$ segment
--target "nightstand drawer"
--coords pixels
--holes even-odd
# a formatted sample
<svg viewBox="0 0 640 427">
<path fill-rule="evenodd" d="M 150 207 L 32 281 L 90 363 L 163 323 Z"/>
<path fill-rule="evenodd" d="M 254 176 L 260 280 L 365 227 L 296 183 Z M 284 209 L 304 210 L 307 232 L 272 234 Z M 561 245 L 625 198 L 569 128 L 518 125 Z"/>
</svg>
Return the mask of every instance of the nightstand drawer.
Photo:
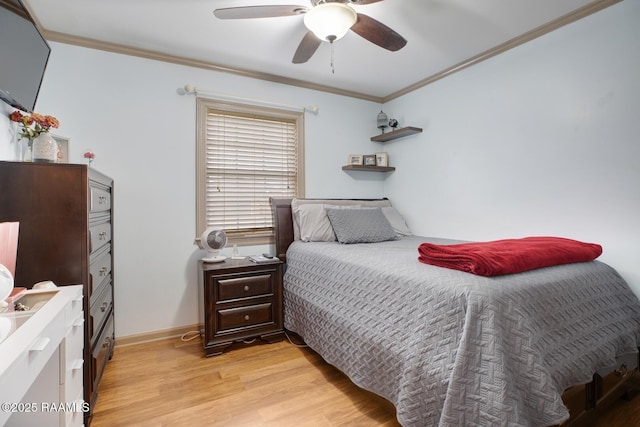
<svg viewBox="0 0 640 427">
<path fill-rule="evenodd" d="M 224 331 L 269 323 L 273 323 L 273 305 L 269 303 L 248 306 L 218 310 L 218 331 Z"/>
<path fill-rule="evenodd" d="M 259 274 L 261 275 L 239 277 L 237 278 L 223 278 L 217 279 L 218 302 L 263 295 L 273 294 L 272 283 L 272 274 Z"/>
</svg>

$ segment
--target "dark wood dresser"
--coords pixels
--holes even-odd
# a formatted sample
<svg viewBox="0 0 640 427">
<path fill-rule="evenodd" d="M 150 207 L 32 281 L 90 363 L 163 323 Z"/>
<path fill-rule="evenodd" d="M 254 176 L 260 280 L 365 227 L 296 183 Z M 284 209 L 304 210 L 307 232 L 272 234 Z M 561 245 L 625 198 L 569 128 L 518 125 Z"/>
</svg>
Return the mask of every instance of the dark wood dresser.
<svg viewBox="0 0 640 427">
<path fill-rule="evenodd" d="M 201 314 L 201 320 L 204 324 L 203 346 L 206 356 L 219 355 L 234 342 L 258 337 L 270 343 L 280 341 L 284 338 L 282 295 L 282 262 L 278 260 L 270 263 L 258 264 L 248 260 L 228 259 L 219 263 L 205 263 L 200 261 L 199 275 Z"/>
<path fill-rule="evenodd" d="M 13 162 L 0 162 L 0 222 L 20 222 L 15 279 L 15 285 L 30 288 L 37 282 L 51 280 L 58 286 L 78 284 L 83 285 L 85 322 L 84 357 L 84 400 L 89 403 L 91 410 L 85 414 L 85 424 L 89 425 L 97 397 L 98 386 L 106 363 L 113 353 L 114 342 L 113 275 L 113 180 L 86 165 Z"/>
</svg>

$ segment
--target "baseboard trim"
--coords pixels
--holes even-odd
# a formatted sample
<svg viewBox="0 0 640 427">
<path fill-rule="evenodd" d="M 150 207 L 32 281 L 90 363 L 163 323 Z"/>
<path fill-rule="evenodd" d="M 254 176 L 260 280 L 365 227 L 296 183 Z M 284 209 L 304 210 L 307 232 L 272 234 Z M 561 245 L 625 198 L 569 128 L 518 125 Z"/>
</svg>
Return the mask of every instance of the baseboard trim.
<svg viewBox="0 0 640 427">
<path fill-rule="evenodd" d="M 201 331 L 203 330 L 203 324 L 196 324 L 194 325 L 155 331 L 139 334 L 117 337 L 115 339 L 115 347 L 121 347 L 145 343 L 148 342 L 155 341 L 183 336 L 185 334 L 190 332 Z"/>
</svg>

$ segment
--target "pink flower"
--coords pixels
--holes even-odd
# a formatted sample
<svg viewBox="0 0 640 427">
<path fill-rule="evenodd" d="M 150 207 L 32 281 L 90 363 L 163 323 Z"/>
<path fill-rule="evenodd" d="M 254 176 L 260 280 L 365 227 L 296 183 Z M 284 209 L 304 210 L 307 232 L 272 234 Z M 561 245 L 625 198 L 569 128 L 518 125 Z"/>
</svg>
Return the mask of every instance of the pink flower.
<svg viewBox="0 0 640 427">
<path fill-rule="evenodd" d="M 88 151 L 83 154 L 83 157 L 87 159 L 91 159 L 91 160 L 95 158 L 96 154 L 90 151 Z"/>
</svg>

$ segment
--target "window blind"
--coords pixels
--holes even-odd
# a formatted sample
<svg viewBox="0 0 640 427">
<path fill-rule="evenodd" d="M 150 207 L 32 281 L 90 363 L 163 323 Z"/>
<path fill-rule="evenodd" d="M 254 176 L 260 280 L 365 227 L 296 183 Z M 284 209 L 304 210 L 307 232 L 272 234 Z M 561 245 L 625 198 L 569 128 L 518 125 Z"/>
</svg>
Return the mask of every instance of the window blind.
<svg viewBox="0 0 640 427">
<path fill-rule="evenodd" d="M 262 234 L 268 235 L 272 234 L 273 226 L 272 215 L 269 201 L 269 197 L 296 197 L 298 193 L 298 133 L 296 120 L 208 109 L 206 116 L 205 177 L 205 195 L 206 227 L 213 226 L 222 227 L 232 237 L 254 236 Z"/>
</svg>

